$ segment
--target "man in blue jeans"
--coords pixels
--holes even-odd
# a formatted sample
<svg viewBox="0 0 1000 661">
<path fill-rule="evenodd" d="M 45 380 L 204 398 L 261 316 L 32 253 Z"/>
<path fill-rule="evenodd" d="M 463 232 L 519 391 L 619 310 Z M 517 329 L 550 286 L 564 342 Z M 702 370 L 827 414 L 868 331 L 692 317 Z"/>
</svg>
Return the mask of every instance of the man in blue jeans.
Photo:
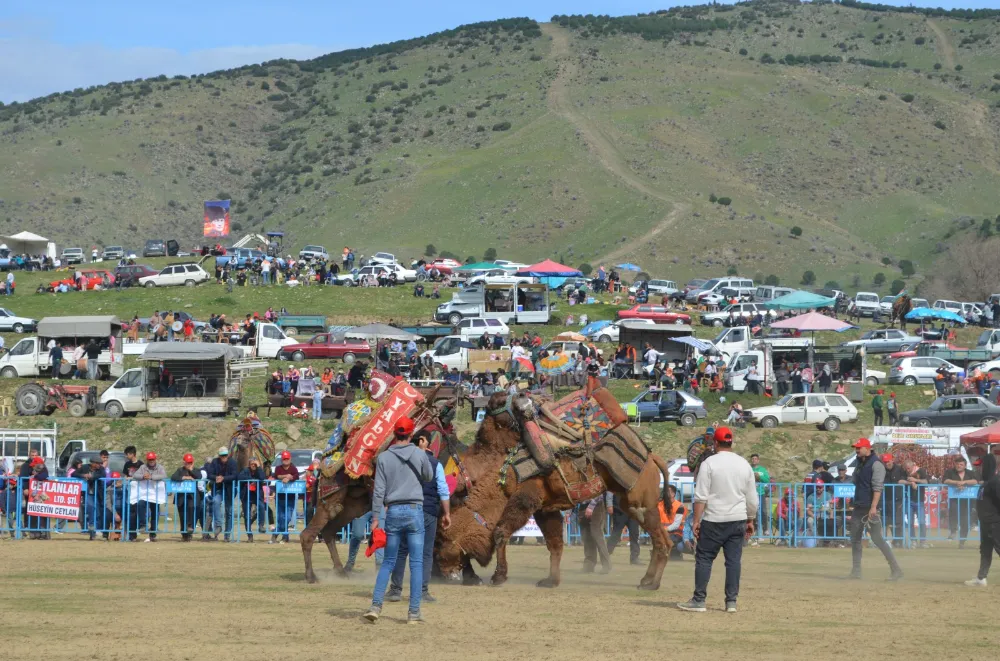
<svg viewBox="0 0 1000 661">
<path fill-rule="evenodd" d="M 225 541 L 230 542 L 233 525 L 233 508 L 234 490 L 238 472 L 236 463 L 230 460 L 228 447 L 223 446 L 218 449 L 218 455 L 209 465 L 208 472 L 208 479 L 212 493 L 212 507 L 214 526 L 214 540 L 218 541 L 219 535 L 223 530 L 223 510 L 225 514 Z"/>
<path fill-rule="evenodd" d="M 450 493 L 445 477 L 443 467 L 428 450 L 429 438 L 425 432 L 421 432 L 415 439 L 418 447 L 426 453 L 435 475 L 434 482 L 423 482 L 423 572 L 421 601 L 430 603 L 437 600 L 429 594 L 428 588 L 431 572 L 433 551 L 439 515 L 442 514 L 442 523 L 444 530 L 450 526 Z M 391 577 L 391 584 L 386 596 L 387 600 L 393 602 L 401 600 L 403 579 L 408 548 L 407 540 L 403 538 L 400 544 L 398 556 Z"/>
<path fill-rule="evenodd" d="M 725 612 L 735 613 L 739 588 L 743 542 L 753 534 L 759 504 L 753 470 L 746 460 L 732 452 L 733 434 L 727 427 L 720 427 L 713 432 L 715 454 L 703 461 L 697 471 L 694 498 L 694 519 L 693 532 L 697 542 L 695 554 L 695 588 L 691 601 L 677 605 L 682 610 L 692 612 L 706 612 L 707 587 L 711 576 L 712 565 L 720 550 L 724 553 L 726 570 L 725 587 Z"/>
<path fill-rule="evenodd" d="M 378 573 L 371 606 L 363 616 L 373 624 L 379 619 L 387 586 L 398 556 L 401 539 L 405 537 L 410 555 L 410 584 L 408 624 L 419 624 L 422 620 L 420 611 L 423 577 L 423 549 L 424 531 L 423 508 L 424 497 L 422 483 L 434 482 L 434 472 L 426 453 L 410 441 L 414 428 L 413 420 L 403 418 L 395 423 L 393 444 L 378 457 L 372 503 L 375 513 L 384 507 L 386 541 L 384 561 Z M 378 513 L 372 517 L 372 530 L 379 527 Z"/>
</svg>

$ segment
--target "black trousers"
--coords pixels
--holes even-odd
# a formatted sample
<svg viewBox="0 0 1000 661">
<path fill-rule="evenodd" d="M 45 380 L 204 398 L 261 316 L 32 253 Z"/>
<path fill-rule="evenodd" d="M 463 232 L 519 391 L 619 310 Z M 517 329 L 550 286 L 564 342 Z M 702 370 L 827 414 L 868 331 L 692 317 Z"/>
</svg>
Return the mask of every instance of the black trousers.
<svg viewBox="0 0 1000 661">
<path fill-rule="evenodd" d="M 883 409 L 879 408 L 873 408 L 874 418 L 874 426 L 883 426 Z"/>
<path fill-rule="evenodd" d="M 616 508 L 612 517 L 612 526 L 609 532 L 608 547 L 609 553 L 613 553 L 614 549 L 621 543 L 621 537 L 623 530 L 627 528 L 629 536 L 630 558 L 630 562 L 637 562 L 640 558 L 640 548 L 639 544 L 640 528 L 639 522 L 632 518 L 626 513 L 621 511 Z"/>
<path fill-rule="evenodd" d="M 978 578 L 983 579 L 987 578 L 991 565 L 994 551 L 1000 556 L 1000 523 L 987 524 L 980 521 L 980 566 L 978 574 Z"/>
<path fill-rule="evenodd" d="M 693 601 L 704 603 L 707 595 L 707 588 L 711 575 L 713 564 L 721 549 L 724 555 L 726 572 L 725 585 L 725 602 L 735 602 L 738 596 L 741 573 L 741 562 L 743 546 L 746 530 L 746 521 L 718 523 L 702 520 L 695 553 L 695 586 Z"/>
</svg>

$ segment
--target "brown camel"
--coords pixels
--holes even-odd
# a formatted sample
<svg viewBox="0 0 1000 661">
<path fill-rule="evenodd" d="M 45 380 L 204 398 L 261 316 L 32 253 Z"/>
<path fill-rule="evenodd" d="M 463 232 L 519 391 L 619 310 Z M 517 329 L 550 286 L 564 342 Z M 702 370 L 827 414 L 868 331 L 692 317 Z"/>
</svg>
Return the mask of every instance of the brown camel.
<svg viewBox="0 0 1000 661">
<path fill-rule="evenodd" d="M 585 482 L 597 475 L 607 489 L 621 496 L 623 504 L 649 534 L 654 546 L 649 566 L 639 585 L 640 589 L 658 590 L 672 545 L 661 525 L 657 505 L 661 495 L 660 476 L 667 483 L 666 464 L 651 452 L 634 486 L 630 490 L 621 485 L 601 463 L 594 462 L 585 476 L 569 458 L 560 455 L 557 470 L 531 478 L 519 484 L 512 468 L 504 463 L 507 455 L 528 434 L 537 431 L 533 402 L 527 397 L 518 395 L 511 406 L 505 406 L 507 394 L 497 393 L 489 401 L 488 414 L 479 431 L 476 442 L 462 458 L 473 484 L 467 494 L 457 494 L 452 503 L 452 526 L 446 531 L 440 531 L 439 562 L 442 573 L 451 580 L 458 581 L 460 572 L 467 584 L 472 577 L 471 558 L 485 567 L 497 549 L 497 565 L 491 583 L 498 586 L 507 580 L 506 543 L 510 536 L 524 525 L 532 515 L 542 531 L 550 554 L 550 574 L 538 583 L 538 587 L 557 587 L 560 582 L 560 564 L 563 547 L 563 512 L 577 504 L 569 497 L 567 485 Z M 635 434 L 627 425 L 621 425 L 615 429 L 620 434 Z M 665 507 L 670 505 L 669 493 L 663 488 Z M 504 478 L 500 485 L 501 468 Z"/>
<path fill-rule="evenodd" d="M 890 327 L 894 327 L 897 319 L 900 323 L 901 330 L 906 330 L 906 320 L 905 315 L 909 313 L 912 309 L 912 300 L 907 294 L 899 294 L 893 303 L 890 315 Z"/>
</svg>

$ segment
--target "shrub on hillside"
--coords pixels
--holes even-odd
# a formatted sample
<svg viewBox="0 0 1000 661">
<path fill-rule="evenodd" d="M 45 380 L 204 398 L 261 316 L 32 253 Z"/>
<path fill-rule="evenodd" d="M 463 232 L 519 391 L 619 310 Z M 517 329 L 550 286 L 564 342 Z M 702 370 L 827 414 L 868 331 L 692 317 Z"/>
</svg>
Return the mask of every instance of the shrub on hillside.
<svg viewBox="0 0 1000 661">
<path fill-rule="evenodd" d="M 732 202 L 731 198 L 727 197 L 719 197 L 717 201 L 717 203 L 723 206 L 729 206 Z"/>
<path fill-rule="evenodd" d="M 900 260 L 898 265 L 904 277 L 910 277 L 915 274 L 915 268 L 911 260 L 906 259 Z"/>
<path fill-rule="evenodd" d="M 813 285 L 816 281 L 816 277 L 813 271 L 808 270 L 803 273 L 801 284 L 809 286 L 809 285 Z"/>
<path fill-rule="evenodd" d="M 802 228 L 799 226 L 793 226 L 790 231 L 791 235 L 797 238 L 801 236 L 803 232 Z"/>
<path fill-rule="evenodd" d="M 495 131 L 506 131 L 511 128 L 511 124 L 509 121 L 505 121 L 493 125 L 492 130 Z"/>
<path fill-rule="evenodd" d="M 908 103 L 912 102 L 915 98 L 913 94 L 907 93 L 900 95 L 901 100 Z"/>
<path fill-rule="evenodd" d="M 780 284 L 780 280 L 777 276 L 772 274 L 767 276 L 764 280 L 764 284 L 768 286 L 777 286 Z"/>
<path fill-rule="evenodd" d="M 902 290 L 906 288 L 906 282 L 897 279 L 892 282 L 890 286 L 890 294 L 895 295 L 899 294 Z"/>
</svg>

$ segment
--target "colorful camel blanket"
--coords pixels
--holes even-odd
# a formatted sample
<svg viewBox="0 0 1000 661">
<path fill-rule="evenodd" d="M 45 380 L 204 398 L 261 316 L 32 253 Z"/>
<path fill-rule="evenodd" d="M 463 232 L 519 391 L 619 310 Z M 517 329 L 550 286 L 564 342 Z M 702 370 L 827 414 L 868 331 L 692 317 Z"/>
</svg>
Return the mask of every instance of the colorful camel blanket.
<svg viewBox="0 0 1000 661">
<path fill-rule="evenodd" d="M 395 424 L 402 418 L 410 415 L 424 400 L 423 395 L 408 383 L 401 380 L 387 386 L 385 390 L 361 401 L 352 403 L 351 409 L 358 405 L 357 410 L 350 412 L 349 428 L 343 430 L 347 438 L 344 453 L 344 464 L 347 475 L 353 479 L 372 475 L 376 455 L 391 440 Z M 344 418 L 349 418 L 346 410 Z"/>
<path fill-rule="evenodd" d="M 615 480 L 627 490 L 631 489 L 637 482 L 649 455 L 649 448 L 633 429 L 626 425 L 619 425 L 607 433 L 594 450 L 594 460 L 606 468 Z"/>
</svg>

